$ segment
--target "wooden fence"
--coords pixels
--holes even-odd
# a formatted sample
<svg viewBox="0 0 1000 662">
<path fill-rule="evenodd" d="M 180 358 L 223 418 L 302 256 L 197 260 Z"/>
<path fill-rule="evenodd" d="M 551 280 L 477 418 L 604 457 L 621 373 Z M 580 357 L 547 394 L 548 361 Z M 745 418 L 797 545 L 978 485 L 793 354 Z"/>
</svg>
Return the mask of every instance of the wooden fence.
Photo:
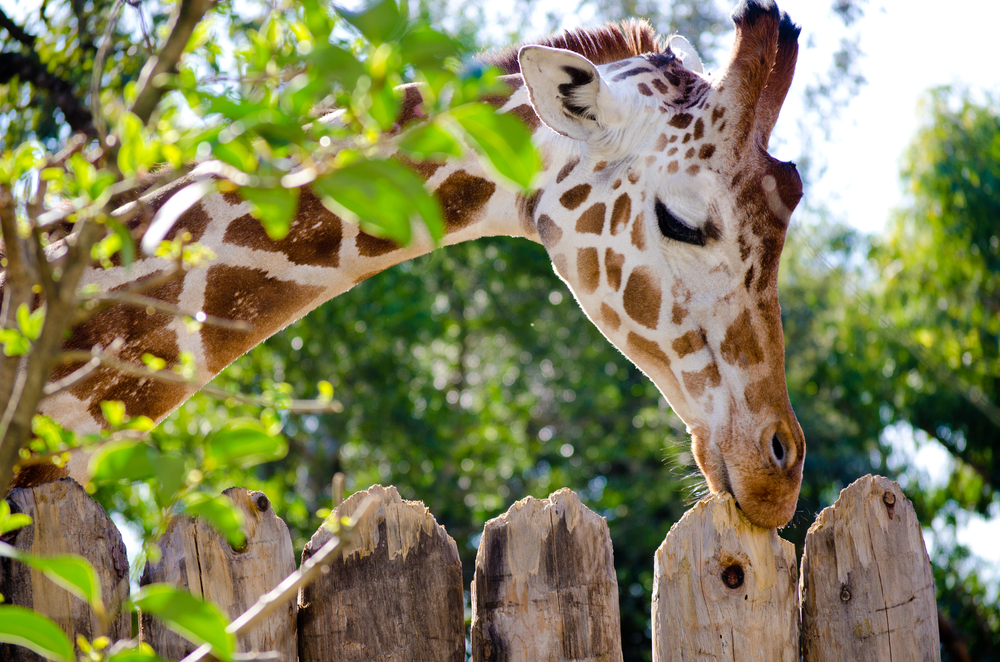
<svg viewBox="0 0 1000 662">
<path fill-rule="evenodd" d="M 894 481 L 867 475 L 843 490 L 837 503 L 823 511 L 808 532 L 800 573 L 792 544 L 746 521 L 729 495 L 713 495 L 696 504 L 673 526 L 656 554 L 652 613 L 654 661 L 715 660 L 899 661 L 940 659 L 936 605 L 932 573 L 913 508 Z M 456 544 L 421 503 L 402 500 L 395 488 L 375 486 L 344 501 L 334 516 L 349 516 L 367 494 L 375 500 L 341 555 L 330 561 L 324 574 L 237 644 L 240 651 L 277 651 L 284 661 L 462 661 L 467 659 L 462 574 Z M 478 551 L 472 594 L 471 652 L 473 661 L 622 661 L 617 583 L 608 525 L 564 488 L 542 500 L 527 498 L 486 524 Z M 247 544 L 237 552 L 206 524 L 180 517 L 173 522 L 162 541 L 163 558 L 144 569 L 141 583 L 170 581 L 212 600 L 233 619 L 295 568 L 289 533 L 263 493 L 234 488 L 226 492 L 243 511 L 248 525 Z M 36 553 L 81 553 L 101 572 L 109 614 L 128 594 L 127 565 L 120 535 L 104 512 L 76 483 L 67 480 L 13 492 L 7 497 L 13 509 L 33 516 L 34 524 L 4 537 L 13 546 Z M 46 613 L 68 632 L 94 637 L 98 626 L 83 603 L 15 560 L 0 558 L 0 591 L 8 601 Z M 141 635 L 165 658 L 180 659 L 194 647 L 145 615 L 140 619 Z M 27 649 L 0 645 L 0 660 L 37 660 Z M 322 527 L 302 552 L 304 562 L 332 535 Z M 126 614 L 112 624 L 112 636 L 127 636 L 131 624 Z"/>
</svg>

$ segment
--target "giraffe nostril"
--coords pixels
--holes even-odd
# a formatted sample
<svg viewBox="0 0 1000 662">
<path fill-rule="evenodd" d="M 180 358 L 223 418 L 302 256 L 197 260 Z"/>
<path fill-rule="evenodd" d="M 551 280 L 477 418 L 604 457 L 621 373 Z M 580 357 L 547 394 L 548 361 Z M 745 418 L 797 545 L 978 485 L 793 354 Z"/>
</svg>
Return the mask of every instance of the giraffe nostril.
<svg viewBox="0 0 1000 662">
<path fill-rule="evenodd" d="M 783 463 L 785 452 L 784 446 L 779 439 L 777 434 L 772 436 L 771 445 L 774 457 L 779 465 Z"/>
</svg>

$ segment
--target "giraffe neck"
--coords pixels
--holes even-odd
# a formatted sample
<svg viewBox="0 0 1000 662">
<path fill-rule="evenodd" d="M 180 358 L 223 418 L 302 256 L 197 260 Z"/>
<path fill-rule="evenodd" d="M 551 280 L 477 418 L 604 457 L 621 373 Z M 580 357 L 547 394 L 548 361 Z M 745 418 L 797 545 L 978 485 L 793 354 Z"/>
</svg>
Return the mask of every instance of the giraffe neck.
<svg viewBox="0 0 1000 662">
<path fill-rule="evenodd" d="M 193 355 L 197 374 L 193 384 L 170 383 L 102 367 L 91 378 L 45 400 L 41 411 L 75 432 L 93 432 L 103 426 L 100 401 L 121 400 L 130 416 L 145 415 L 158 422 L 238 357 L 311 310 L 385 269 L 432 251 L 435 247 L 425 229 L 419 228 L 405 248 L 363 232 L 329 212 L 308 189 L 303 188 L 298 211 L 287 236 L 279 241 L 270 240 L 243 200 L 233 194 L 215 194 L 203 200 L 178 221 L 173 233 L 187 230 L 197 242 L 214 250 L 216 259 L 146 293 L 185 310 L 249 323 L 250 332 L 205 325 L 191 333 L 181 318 L 121 304 L 101 312 L 75 328 L 64 349 L 88 351 L 98 345 L 107 348 L 119 337 L 125 342 L 117 352 L 117 359 L 141 366 L 144 353 L 163 358 L 169 367 L 178 363 L 182 351 Z M 524 198 L 494 181 L 473 156 L 456 161 L 415 166 L 441 203 L 445 222 L 444 246 L 498 234 L 540 240 L 531 215 L 532 198 Z M 161 258 L 144 258 L 127 267 L 91 268 L 80 285 L 95 284 L 105 291 L 125 289 L 165 271 L 170 265 Z M 539 126 L 518 76 L 510 76 L 512 95 L 491 102 L 522 117 L 533 129 Z M 153 211 L 170 197 L 180 184 L 142 200 Z M 420 97 L 409 91 L 402 117 L 412 116 Z M 60 365 L 51 379 L 61 379 L 80 365 Z"/>
</svg>

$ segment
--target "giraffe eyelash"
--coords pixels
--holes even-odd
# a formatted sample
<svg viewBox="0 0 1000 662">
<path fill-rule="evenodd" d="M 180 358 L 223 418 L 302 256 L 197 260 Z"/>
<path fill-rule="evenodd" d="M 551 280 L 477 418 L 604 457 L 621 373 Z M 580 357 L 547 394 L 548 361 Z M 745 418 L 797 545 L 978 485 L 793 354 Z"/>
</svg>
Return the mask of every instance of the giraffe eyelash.
<svg viewBox="0 0 1000 662">
<path fill-rule="evenodd" d="M 658 198 L 655 203 L 655 210 L 659 229 L 664 237 L 692 245 L 705 246 L 705 236 L 701 229 L 691 227 L 672 214 Z"/>
</svg>

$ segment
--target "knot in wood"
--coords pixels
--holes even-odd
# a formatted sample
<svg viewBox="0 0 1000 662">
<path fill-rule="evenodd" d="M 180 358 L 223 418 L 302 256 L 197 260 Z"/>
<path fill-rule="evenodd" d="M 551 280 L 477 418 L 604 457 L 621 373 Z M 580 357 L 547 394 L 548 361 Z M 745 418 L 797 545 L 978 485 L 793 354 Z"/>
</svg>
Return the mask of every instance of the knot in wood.
<svg viewBox="0 0 1000 662">
<path fill-rule="evenodd" d="M 848 588 L 845 586 L 843 586 L 840 594 L 840 598 L 844 603 L 848 602 L 851 598 L 851 594 Z"/>
<path fill-rule="evenodd" d="M 894 513 L 894 507 L 896 499 L 895 494 L 890 490 L 886 490 L 883 495 L 882 500 L 886 507 L 888 516 L 889 516 L 890 520 L 893 519 Z"/>
<path fill-rule="evenodd" d="M 484 660 L 489 661 L 493 660 L 493 649 L 491 643 L 487 641 L 484 645 L 483 650 L 483 654 Z"/>
<path fill-rule="evenodd" d="M 731 589 L 736 589 L 741 587 L 744 583 L 744 571 L 741 565 L 737 564 L 732 564 L 723 570 L 721 577 L 724 584 Z"/>
<path fill-rule="evenodd" d="M 270 505 L 268 497 L 262 492 L 258 492 L 254 497 L 253 501 L 255 506 L 260 513 L 264 513 L 268 510 Z"/>
</svg>

